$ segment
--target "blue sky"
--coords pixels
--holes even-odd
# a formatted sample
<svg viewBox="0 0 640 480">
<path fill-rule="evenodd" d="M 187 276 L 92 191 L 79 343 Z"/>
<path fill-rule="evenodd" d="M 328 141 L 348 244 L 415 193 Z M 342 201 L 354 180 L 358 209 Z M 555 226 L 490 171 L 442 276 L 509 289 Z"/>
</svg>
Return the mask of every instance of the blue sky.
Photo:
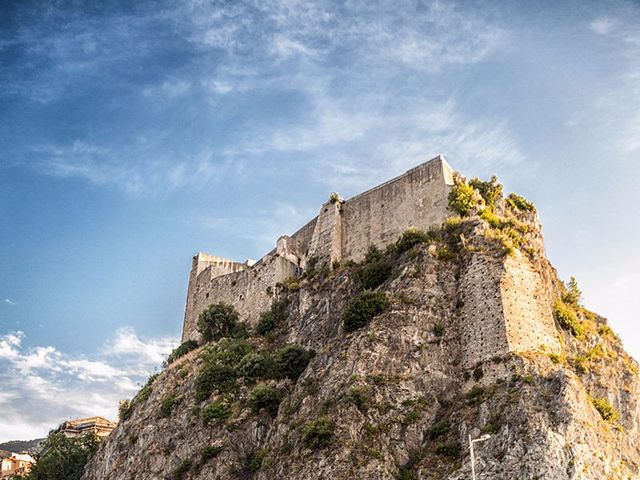
<svg viewBox="0 0 640 480">
<path fill-rule="evenodd" d="M 640 329 L 637 324 L 640 261 L 637 251 L 640 159 L 640 5 L 635 2 L 413 2 L 320 1 L 210 2 L 193 0 L 162 2 L 3 2 L 0 24 L 0 367 L 5 384 L 0 392 L 0 440 L 40 436 L 64 418 L 92 414 L 115 415 L 117 399 L 129 397 L 179 338 L 191 255 L 201 250 L 239 260 L 257 258 L 272 248 L 278 235 L 291 232 L 311 218 L 332 190 L 350 196 L 440 153 L 467 176 L 499 175 L 506 187 L 535 201 L 544 226 L 548 253 L 562 278 L 578 277 L 587 306 L 608 317 L 632 354 L 640 358 Z M 17 372 L 24 381 L 5 380 Z"/>
</svg>

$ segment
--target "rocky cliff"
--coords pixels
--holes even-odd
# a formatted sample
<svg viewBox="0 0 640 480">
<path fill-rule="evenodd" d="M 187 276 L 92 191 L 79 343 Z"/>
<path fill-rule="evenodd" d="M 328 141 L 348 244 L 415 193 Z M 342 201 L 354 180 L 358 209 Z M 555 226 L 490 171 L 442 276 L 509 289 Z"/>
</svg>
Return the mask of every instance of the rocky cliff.
<svg viewBox="0 0 640 480">
<path fill-rule="evenodd" d="M 86 468 L 84 480 L 179 479 L 471 479 L 468 439 L 490 434 L 487 440 L 476 443 L 476 471 L 478 479 L 639 479 L 640 455 L 638 440 L 640 394 L 637 364 L 626 353 L 605 319 L 583 308 L 576 283 L 562 284 L 544 254 L 541 231 L 533 206 L 517 195 L 504 198 L 496 182 L 467 182 L 458 177 L 451 199 L 452 217 L 439 229 L 428 232 L 410 231 L 384 251 L 371 250 L 363 262 L 310 267 L 301 281 L 284 282 L 273 293 L 273 307 L 256 324 L 233 330 L 232 336 L 200 346 L 175 360 L 121 409 L 121 422 Z"/>
</svg>

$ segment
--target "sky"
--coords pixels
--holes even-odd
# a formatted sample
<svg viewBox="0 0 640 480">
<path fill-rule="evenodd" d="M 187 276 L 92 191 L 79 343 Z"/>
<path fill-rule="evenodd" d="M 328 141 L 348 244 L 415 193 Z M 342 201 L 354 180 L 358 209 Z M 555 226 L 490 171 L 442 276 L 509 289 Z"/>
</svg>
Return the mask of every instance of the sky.
<svg viewBox="0 0 640 480">
<path fill-rule="evenodd" d="M 640 161 L 640 3 L 620 1 L 345 1 L 66 1 L 4 1 L 0 5 L 0 377 L 0 441 L 41 437 L 65 419 L 93 415 L 115 418 L 118 400 L 131 397 L 180 339 L 190 259 L 199 250 L 237 260 L 257 259 L 272 248 L 279 235 L 293 232 L 314 216 L 333 190 L 346 198 L 440 154 L 468 177 L 498 175 L 508 191 L 516 191 L 536 203 L 544 228 L 547 253 L 564 280 L 575 274 L 588 307 L 607 317 L 631 354 L 640 359 L 639 297 L 640 257 L 637 250 Z"/>
</svg>

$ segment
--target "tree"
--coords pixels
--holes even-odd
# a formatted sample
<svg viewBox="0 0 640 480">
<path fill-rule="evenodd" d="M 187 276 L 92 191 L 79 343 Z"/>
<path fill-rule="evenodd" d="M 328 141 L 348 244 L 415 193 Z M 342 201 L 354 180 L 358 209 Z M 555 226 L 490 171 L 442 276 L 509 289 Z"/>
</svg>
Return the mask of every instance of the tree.
<svg viewBox="0 0 640 480">
<path fill-rule="evenodd" d="M 198 331 L 202 334 L 204 341 L 216 341 L 226 337 L 231 337 L 239 331 L 239 327 L 238 323 L 239 317 L 238 313 L 232 305 L 222 303 L 212 304 L 203 311 L 199 316 L 197 322 Z"/>
<path fill-rule="evenodd" d="M 43 444 L 43 452 L 26 479 L 31 480 L 80 480 L 83 474 L 85 466 L 98 447 L 99 439 L 95 434 L 85 434 L 78 437 L 68 438 L 62 433 L 51 432 Z"/>
</svg>

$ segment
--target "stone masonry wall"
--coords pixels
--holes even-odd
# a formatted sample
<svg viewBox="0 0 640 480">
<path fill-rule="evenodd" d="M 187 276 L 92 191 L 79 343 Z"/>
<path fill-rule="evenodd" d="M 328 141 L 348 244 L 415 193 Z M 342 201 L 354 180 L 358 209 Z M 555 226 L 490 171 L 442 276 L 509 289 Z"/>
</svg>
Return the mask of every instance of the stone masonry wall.
<svg viewBox="0 0 640 480">
<path fill-rule="evenodd" d="M 558 351 L 560 347 L 557 337 L 552 311 L 552 307 L 555 297 L 554 292 L 550 290 L 550 283 L 543 280 L 541 276 L 534 268 L 530 260 L 517 249 L 512 256 L 508 256 L 505 262 L 505 272 L 501 280 L 501 289 L 502 307 L 504 312 L 506 333 L 510 350 L 516 352 L 520 351 L 537 350 L 543 344 L 548 351 Z"/>
<path fill-rule="evenodd" d="M 476 364 L 490 360 L 493 356 L 507 353 L 509 348 L 504 322 L 500 284 L 503 270 L 501 261 L 477 253 L 461 273 L 459 295 L 462 302 L 460 330 L 460 338 L 463 354 L 463 363 L 466 368 L 473 368 Z"/>
<path fill-rule="evenodd" d="M 241 321 L 245 321 L 254 326 L 261 312 L 268 309 L 273 298 L 267 291 L 269 286 L 274 292 L 276 283 L 297 275 L 297 266 L 277 255 L 268 255 L 262 259 L 251 268 L 237 272 L 220 276 L 214 276 L 208 269 L 201 273 L 189 287 L 182 337 L 183 342 L 190 339 L 199 340 L 201 336 L 197 330 L 197 319 L 199 314 L 211 304 L 221 302 L 233 305 L 239 313 Z"/>
<path fill-rule="evenodd" d="M 395 241 L 407 228 L 412 227 L 425 230 L 431 227 L 440 225 L 448 215 L 448 195 L 453 182 L 453 171 L 442 157 L 436 157 L 398 177 L 348 200 L 342 206 L 342 258 L 358 261 L 363 258 L 369 246 L 374 245 L 381 248 Z"/>
</svg>

